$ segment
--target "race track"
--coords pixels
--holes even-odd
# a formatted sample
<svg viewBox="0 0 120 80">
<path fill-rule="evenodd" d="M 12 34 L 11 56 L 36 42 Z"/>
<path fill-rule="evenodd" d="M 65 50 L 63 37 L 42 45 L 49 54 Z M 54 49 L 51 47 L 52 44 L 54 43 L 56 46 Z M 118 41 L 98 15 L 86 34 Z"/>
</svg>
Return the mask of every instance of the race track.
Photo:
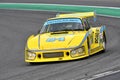
<svg viewBox="0 0 120 80">
<path fill-rule="evenodd" d="M 75 1 L 71 0 L 0 0 L 0 2 L 5 2 L 6 3 L 10 2 L 15 3 L 49 3 L 54 4 L 52 3 L 57 4 L 66 4 L 79 5 L 85 5 L 98 6 L 105 6 L 116 7 L 120 7 L 120 0 L 73 0 Z"/>
<path fill-rule="evenodd" d="M 28 36 L 32 34 L 36 34 L 37 32 L 43 24 L 46 19 L 51 17 L 55 16 L 56 13 L 54 12 L 46 12 L 38 11 L 40 12 L 34 11 L 23 11 L 5 10 L 0 10 L 0 80 L 70 80 L 74 79 L 79 80 L 83 78 L 89 77 L 93 75 L 94 74 L 102 72 L 113 69 L 120 69 L 120 43 L 119 45 L 120 37 L 119 38 L 120 31 L 120 27 L 119 25 L 120 19 L 107 17 L 100 17 L 99 15 L 98 20 L 99 20 L 101 24 L 103 24 L 107 26 L 107 51 L 104 53 L 99 53 L 90 57 L 85 59 L 67 62 L 51 63 L 45 63 L 39 64 L 32 66 L 29 65 L 24 62 L 24 47 Z"/>
</svg>

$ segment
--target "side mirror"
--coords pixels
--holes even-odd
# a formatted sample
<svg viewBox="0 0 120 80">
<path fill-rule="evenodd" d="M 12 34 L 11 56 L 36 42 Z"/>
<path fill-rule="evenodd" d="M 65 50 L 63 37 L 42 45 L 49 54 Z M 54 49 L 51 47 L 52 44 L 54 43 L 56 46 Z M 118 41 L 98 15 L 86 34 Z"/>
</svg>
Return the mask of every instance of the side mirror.
<svg viewBox="0 0 120 80">
<path fill-rule="evenodd" d="M 40 28 L 37 33 L 38 35 L 40 32 Z"/>
<path fill-rule="evenodd" d="M 87 32 L 90 28 L 91 27 L 86 27 Z"/>
</svg>

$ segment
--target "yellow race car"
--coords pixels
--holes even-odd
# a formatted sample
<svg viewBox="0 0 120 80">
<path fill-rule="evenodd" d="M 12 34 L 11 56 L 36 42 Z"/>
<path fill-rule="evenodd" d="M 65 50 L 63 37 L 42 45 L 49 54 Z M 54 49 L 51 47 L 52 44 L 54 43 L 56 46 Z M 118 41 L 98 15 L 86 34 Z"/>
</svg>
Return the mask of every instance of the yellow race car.
<svg viewBox="0 0 120 80">
<path fill-rule="evenodd" d="M 25 61 L 29 63 L 44 62 L 62 61 L 79 59 L 82 58 L 87 57 L 100 51 L 105 51 L 106 49 L 106 27 L 104 26 L 100 26 L 92 27 L 92 26 L 89 21 L 91 17 L 92 18 L 95 18 L 95 13 L 93 12 L 82 12 L 84 13 L 80 13 L 62 14 L 56 15 L 56 17 L 48 19 L 44 24 L 40 32 L 36 35 L 32 35 L 28 38 L 25 49 Z"/>
</svg>

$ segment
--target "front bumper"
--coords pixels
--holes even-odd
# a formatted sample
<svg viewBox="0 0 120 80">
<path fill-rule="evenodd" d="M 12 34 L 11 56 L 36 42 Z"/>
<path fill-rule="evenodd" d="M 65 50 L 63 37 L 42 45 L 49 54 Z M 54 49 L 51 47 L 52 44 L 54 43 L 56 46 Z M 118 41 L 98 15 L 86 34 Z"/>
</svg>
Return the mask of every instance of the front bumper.
<svg viewBox="0 0 120 80">
<path fill-rule="evenodd" d="M 72 50 L 63 50 L 49 51 L 43 52 L 39 51 L 35 51 L 31 53 L 36 54 L 35 58 L 30 59 L 32 58 L 28 58 L 28 52 L 26 49 L 25 54 L 25 62 L 48 62 L 61 61 L 73 60 L 83 58 L 88 56 L 85 52 L 80 54 L 80 55 L 73 57 L 71 56 L 70 51 Z"/>
</svg>

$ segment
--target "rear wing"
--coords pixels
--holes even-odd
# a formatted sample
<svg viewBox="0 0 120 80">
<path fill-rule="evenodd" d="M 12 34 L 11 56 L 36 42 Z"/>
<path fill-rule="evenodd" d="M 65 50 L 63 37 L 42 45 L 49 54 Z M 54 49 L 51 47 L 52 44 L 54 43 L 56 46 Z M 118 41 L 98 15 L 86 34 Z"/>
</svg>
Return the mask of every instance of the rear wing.
<svg viewBox="0 0 120 80">
<path fill-rule="evenodd" d="M 94 12 L 79 12 L 81 13 L 77 13 L 65 14 L 57 14 L 56 17 L 72 17 L 85 18 L 93 18 L 91 17 L 95 18 L 96 17 L 96 13 Z"/>
</svg>

